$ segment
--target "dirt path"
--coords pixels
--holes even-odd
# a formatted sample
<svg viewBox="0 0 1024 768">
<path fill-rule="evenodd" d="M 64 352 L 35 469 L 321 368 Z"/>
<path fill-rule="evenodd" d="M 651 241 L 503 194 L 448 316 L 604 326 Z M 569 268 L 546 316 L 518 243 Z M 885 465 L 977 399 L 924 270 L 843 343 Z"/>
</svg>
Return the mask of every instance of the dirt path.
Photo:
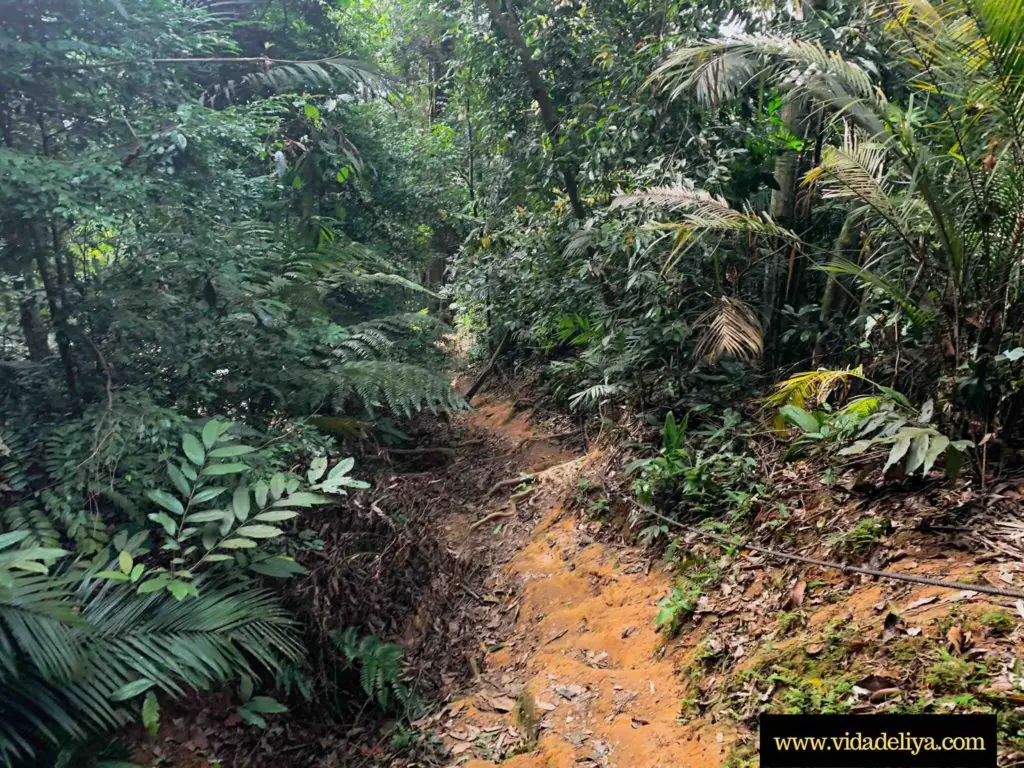
<svg viewBox="0 0 1024 768">
<path fill-rule="evenodd" d="M 602 524 L 564 512 L 562 502 L 599 458 L 599 453 L 575 454 L 536 435 L 536 428 L 507 401 L 484 399 L 467 418 L 467 428 L 508 440 L 522 472 L 536 472 L 536 490 L 529 494 L 529 516 L 524 520 L 521 500 L 510 523 L 500 518 L 471 530 L 472 523 L 496 512 L 509 512 L 507 498 L 519 490 L 508 485 L 493 495 L 492 508 L 456 514 L 445 523 L 446 539 L 467 556 L 482 549 L 504 548 L 509 556 L 485 582 L 493 591 L 479 596 L 491 615 L 483 627 L 492 629 L 497 642 L 482 642 L 482 656 L 473 685 L 446 708 L 435 727 L 452 753 L 452 764 L 473 768 L 585 768 L 589 766 L 649 768 L 685 765 L 689 768 L 722 764 L 727 735 L 720 729 L 680 725 L 679 720 L 682 691 L 678 669 L 683 651 L 669 653 L 655 630 L 656 603 L 670 587 L 669 580 L 633 550 L 603 543 L 597 538 Z"/>
</svg>

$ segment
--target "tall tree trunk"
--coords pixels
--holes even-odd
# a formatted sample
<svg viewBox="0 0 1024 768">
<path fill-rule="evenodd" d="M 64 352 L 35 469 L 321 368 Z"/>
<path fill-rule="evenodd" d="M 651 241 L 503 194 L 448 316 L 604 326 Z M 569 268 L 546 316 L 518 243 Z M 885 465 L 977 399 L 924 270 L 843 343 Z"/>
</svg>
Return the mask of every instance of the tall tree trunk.
<svg viewBox="0 0 1024 768">
<path fill-rule="evenodd" d="M 50 350 L 46 330 L 44 326 L 39 306 L 34 296 L 30 295 L 19 302 L 19 320 L 28 354 L 29 360 L 33 362 L 40 362 L 49 356 Z"/>
<path fill-rule="evenodd" d="M 558 113 L 542 75 L 539 64 L 535 60 L 513 16 L 501 12 L 498 6 L 498 0 L 484 0 L 492 20 L 511 42 L 519 57 L 533 97 L 538 104 L 543 124 L 557 151 L 559 135 L 559 124 Z M 573 170 L 563 165 L 561 171 L 566 191 L 575 216 L 581 220 L 585 218 L 585 211 L 579 196 L 578 184 Z"/>
<path fill-rule="evenodd" d="M 65 311 L 60 302 L 57 286 L 50 268 L 48 256 L 39 238 L 34 238 L 36 264 L 46 295 L 59 353 L 65 376 L 65 380 L 74 411 L 78 413 L 80 409 L 75 370 L 67 328 Z"/>
</svg>

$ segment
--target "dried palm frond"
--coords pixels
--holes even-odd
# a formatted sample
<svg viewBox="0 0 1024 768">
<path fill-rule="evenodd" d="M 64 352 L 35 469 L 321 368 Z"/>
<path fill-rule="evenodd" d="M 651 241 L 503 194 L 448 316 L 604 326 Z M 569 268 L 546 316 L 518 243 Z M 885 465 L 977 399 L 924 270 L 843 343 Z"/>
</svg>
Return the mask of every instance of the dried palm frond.
<svg viewBox="0 0 1024 768">
<path fill-rule="evenodd" d="M 649 205 L 669 211 L 686 210 L 682 222 L 656 225 L 659 229 L 674 229 L 683 228 L 687 230 L 729 232 L 753 232 L 778 236 L 796 241 L 799 237 L 789 230 L 776 224 L 767 214 L 750 211 L 740 211 L 730 207 L 725 199 L 702 190 L 683 187 L 659 187 L 632 194 L 616 196 L 611 205 L 611 209 Z"/>
<path fill-rule="evenodd" d="M 763 354 L 763 330 L 760 322 L 753 310 L 745 303 L 737 299 L 729 297 L 721 297 L 714 306 L 698 318 L 694 324 L 694 329 L 699 329 L 700 334 L 695 347 L 694 353 L 697 358 L 713 363 L 717 362 L 724 354 L 743 360 L 757 359 Z"/>
</svg>

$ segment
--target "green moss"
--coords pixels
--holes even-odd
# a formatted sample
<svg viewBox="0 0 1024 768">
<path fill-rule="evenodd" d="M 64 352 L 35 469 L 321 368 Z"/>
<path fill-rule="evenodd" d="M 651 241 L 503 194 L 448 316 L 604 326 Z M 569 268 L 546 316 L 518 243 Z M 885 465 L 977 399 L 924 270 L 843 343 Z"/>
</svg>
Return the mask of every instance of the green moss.
<svg viewBox="0 0 1024 768">
<path fill-rule="evenodd" d="M 951 694 L 959 694 L 967 692 L 971 689 L 986 682 L 988 678 L 986 668 L 983 664 L 967 661 L 942 650 L 938 659 L 928 669 L 926 676 L 926 682 L 936 693 Z"/>
<path fill-rule="evenodd" d="M 778 631 L 784 634 L 787 633 L 803 624 L 805 618 L 803 613 L 799 611 L 793 611 L 791 612 L 783 612 L 779 614 L 778 623 Z"/>
<path fill-rule="evenodd" d="M 1016 625 L 1016 620 L 1008 613 L 1004 611 L 993 611 L 980 615 L 979 620 L 980 624 L 986 628 L 989 634 L 999 636 L 1008 634 L 1013 630 Z"/>
</svg>

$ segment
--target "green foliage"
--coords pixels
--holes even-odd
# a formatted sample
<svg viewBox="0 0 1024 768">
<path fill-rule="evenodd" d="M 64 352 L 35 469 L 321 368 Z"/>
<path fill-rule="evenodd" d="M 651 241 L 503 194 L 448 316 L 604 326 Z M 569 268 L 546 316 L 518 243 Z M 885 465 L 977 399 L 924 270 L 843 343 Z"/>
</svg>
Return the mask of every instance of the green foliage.
<svg viewBox="0 0 1024 768">
<path fill-rule="evenodd" d="M 860 520 L 847 530 L 828 536 L 825 543 L 829 546 L 838 554 L 844 557 L 859 557 L 866 556 L 879 543 L 883 536 L 889 533 L 891 527 L 888 520 L 874 517 L 867 517 Z"/>
<path fill-rule="evenodd" d="M 627 474 L 635 475 L 633 489 L 641 508 L 663 510 L 680 517 L 719 517 L 727 514 L 742 515 L 750 508 L 754 497 L 759 491 L 755 460 L 750 456 L 733 450 L 738 439 L 736 433 L 741 424 L 738 414 L 728 411 L 721 426 L 694 433 L 694 447 L 687 442 L 688 417 L 679 425 L 670 411 L 666 416 L 662 434 L 662 448 L 656 456 L 631 462 L 624 468 Z"/>
<path fill-rule="evenodd" d="M 403 651 L 399 646 L 381 641 L 378 637 L 369 634 L 361 636 L 355 627 L 350 627 L 342 632 L 334 632 L 332 638 L 338 650 L 349 664 L 358 668 L 361 686 L 368 699 L 384 711 L 397 711 L 402 714 L 414 716 L 420 705 L 414 693 L 403 679 Z"/>
</svg>

